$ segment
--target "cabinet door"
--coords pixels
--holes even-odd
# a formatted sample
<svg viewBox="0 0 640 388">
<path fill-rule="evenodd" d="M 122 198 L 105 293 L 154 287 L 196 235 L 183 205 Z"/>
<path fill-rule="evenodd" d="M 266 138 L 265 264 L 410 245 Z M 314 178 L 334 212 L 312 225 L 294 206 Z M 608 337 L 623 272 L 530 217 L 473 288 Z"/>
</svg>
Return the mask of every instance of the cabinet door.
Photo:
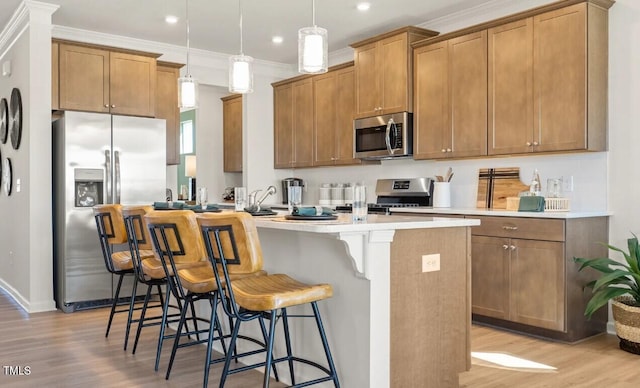
<svg viewBox="0 0 640 388">
<path fill-rule="evenodd" d="M 156 72 L 156 59 L 149 57 L 116 52 L 112 52 L 110 56 L 110 99 L 111 113 L 117 114 L 155 117 Z"/>
<path fill-rule="evenodd" d="M 409 77 L 409 47 L 407 41 L 407 34 L 404 33 L 384 39 L 379 42 L 380 62 L 379 70 L 381 78 L 381 87 L 382 113 L 388 114 L 406 111 L 412 112 L 410 104 L 410 94 L 412 86 L 408 83 Z"/>
<path fill-rule="evenodd" d="M 223 142 L 224 164 L 224 172 L 242 172 L 242 163 L 243 155 L 242 150 L 243 142 L 242 129 L 243 131 L 242 112 L 243 102 L 241 94 L 228 99 L 224 99 L 223 106 Z"/>
<path fill-rule="evenodd" d="M 335 147 L 336 150 L 334 164 L 338 164 L 342 165 L 349 164 L 357 164 L 361 163 L 360 159 L 353 159 L 354 145 L 354 134 L 353 123 L 356 103 L 355 84 L 355 71 L 353 67 L 350 67 L 336 71 L 336 102 Z"/>
<path fill-rule="evenodd" d="M 182 65 L 157 65 L 157 71 L 156 106 L 155 110 L 157 118 L 165 119 L 166 123 L 166 156 L 168 165 L 180 164 L 179 149 L 179 130 L 180 112 L 178 106 L 178 97 L 177 80 L 179 76 L 179 68 Z"/>
<path fill-rule="evenodd" d="M 494 155 L 532 152 L 533 138 L 533 26 L 532 19 L 528 18 L 494 28 L 488 29 L 488 104 L 489 108 L 488 127 L 488 155 Z"/>
<path fill-rule="evenodd" d="M 449 50 L 450 124 L 450 135 L 445 143 L 449 156 L 458 157 L 481 156 L 487 154 L 487 31 L 476 33 L 459 37 L 449 41 Z"/>
<path fill-rule="evenodd" d="M 377 42 L 355 48 L 355 58 L 357 98 L 357 109 L 356 111 L 357 117 L 368 117 L 377 115 L 381 113 L 379 109 L 381 108 L 382 104 L 380 97 L 381 91 L 381 78 L 379 75 L 379 70 L 380 64 L 378 63 L 380 55 L 377 48 Z"/>
<path fill-rule="evenodd" d="M 515 248 L 511 253 L 511 286 L 510 319 L 516 322 L 549 329 L 563 331 L 565 327 L 565 276 L 564 243 L 558 242 L 512 239 L 511 243 Z"/>
<path fill-rule="evenodd" d="M 536 139 L 536 151 L 549 151 L 586 149 L 586 108 L 587 104 L 586 97 L 587 41 L 586 36 L 586 4 L 582 3 L 555 11 L 539 15 L 534 17 L 534 96 Z"/>
<path fill-rule="evenodd" d="M 288 168 L 293 167 L 294 155 L 293 122 L 293 91 L 292 84 L 284 84 L 274 88 L 274 168 Z"/>
<path fill-rule="evenodd" d="M 472 313 L 502 319 L 509 319 L 509 274 L 510 270 L 509 251 L 509 239 L 483 236 L 472 236 Z"/>
<path fill-rule="evenodd" d="M 65 110 L 76 110 L 98 112 L 109 112 L 109 82 L 110 64 L 108 51 L 99 49 L 60 43 L 59 48 L 59 108 Z"/>
<path fill-rule="evenodd" d="M 444 41 L 416 49 L 414 55 L 414 72 L 415 94 L 414 98 L 415 108 L 414 119 L 415 123 L 414 132 L 414 159 L 429 159 L 440 158 L 446 155 L 445 143 L 450 134 L 449 97 L 449 85 L 448 42 Z"/>
<path fill-rule="evenodd" d="M 336 158 L 335 154 L 337 109 L 338 107 L 336 99 L 337 91 L 336 76 L 335 72 L 330 72 L 313 78 L 314 106 L 314 113 L 315 129 L 314 133 L 315 140 L 314 165 L 319 166 L 333 165 Z"/>
<path fill-rule="evenodd" d="M 293 83 L 293 120 L 294 156 L 294 167 L 308 167 L 313 166 L 313 146 L 314 142 L 313 135 L 313 127 L 314 123 L 313 110 L 313 88 L 312 77 Z"/>
</svg>

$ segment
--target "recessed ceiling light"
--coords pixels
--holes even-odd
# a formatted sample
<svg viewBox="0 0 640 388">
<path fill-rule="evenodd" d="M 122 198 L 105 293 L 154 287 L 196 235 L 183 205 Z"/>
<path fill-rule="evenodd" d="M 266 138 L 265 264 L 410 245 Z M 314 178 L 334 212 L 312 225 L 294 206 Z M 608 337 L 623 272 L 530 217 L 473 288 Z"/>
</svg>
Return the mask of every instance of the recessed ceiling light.
<svg viewBox="0 0 640 388">
<path fill-rule="evenodd" d="M 367 2 L 357 3 L 357 9 L 360 11 L 366 11 L 370 9 L 370 3 Z"/>
<path fill-rule="evenodd" d="M 179 18 L 173 15 L 168 15 L 165 17 L 165 21 L 170 24 L 176 24 Z"/>
<path fill-rule="evenodd" d="M 272 37 L 272 42 L 276 44 L 281 44 L 283 41 L 283 37 L 279 36 L 276 36 Z"/>
</svg>

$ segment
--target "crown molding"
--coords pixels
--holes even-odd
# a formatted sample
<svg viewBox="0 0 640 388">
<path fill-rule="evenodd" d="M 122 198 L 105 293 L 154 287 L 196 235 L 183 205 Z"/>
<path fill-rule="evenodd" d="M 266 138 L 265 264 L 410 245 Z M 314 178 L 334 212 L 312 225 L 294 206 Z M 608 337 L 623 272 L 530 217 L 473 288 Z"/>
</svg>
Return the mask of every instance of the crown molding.
<svg viewBox="0 0 640 388">
<path fill-rule="evenodd" d="M 86 30 L 73 28 L 64 26 L 54 25 L 51 33 L 54 38 L 115 47 L 160 54 L 159 60 L 170 62 L 186 63 L 186 47 L 164 43 Z M 206 50 L 190 48 L 189 52 L 190 66 L 195 66 L 227 71 L 229 58 L 232 54 L 219 53 Z M 281 77 L 289 77 L 294 65 L 254 59 L 254 69 L 256 73 Z"/>
<path fill-rule="evenodd" d="M 31 0 L 23 0 L 19 5 L 0 34 L 0 59 L 3 58 L 15 43 L 28 28 L 33 14 L 38 17 L 42 17 L 42 15 L 48 16 L 50 21 L 50 17 L 60 6 Z"/>
<path fill-rule="evenodd" d="M 418 25 L 418 27 L 431 29 L 439 32 L 442 34 L 483 22 L 489 20 L 519 12 L 550 3 L 557 2 L 557 0 L 492 0 L 485 3 L 427 21 Z"/>
</svg>

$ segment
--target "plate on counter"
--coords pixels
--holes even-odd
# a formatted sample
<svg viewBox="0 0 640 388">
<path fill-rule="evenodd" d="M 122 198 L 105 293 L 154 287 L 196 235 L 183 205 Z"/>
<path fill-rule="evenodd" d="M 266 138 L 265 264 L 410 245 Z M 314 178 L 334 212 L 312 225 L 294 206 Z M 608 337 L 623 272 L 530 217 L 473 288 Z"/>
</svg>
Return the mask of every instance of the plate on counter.
<svg viewBox="0 0 640 388">
<path fill-rule="evenodd" d="M 335 220 L 339 217 L 336 215 L 311 215 L 307 216 L 303 215 L 285 215 L 284 219 L 291 220 L 306 220 L 310 221 L 327 220 Z"/>
<path fill-rule="evenodd" d="M 220 209 L 193 209 L 185 208 L 185 210 L 191 210 L 196 213 L 204 213 L 215 212 L 215 213 L 223 211 Z"/>
</svg>

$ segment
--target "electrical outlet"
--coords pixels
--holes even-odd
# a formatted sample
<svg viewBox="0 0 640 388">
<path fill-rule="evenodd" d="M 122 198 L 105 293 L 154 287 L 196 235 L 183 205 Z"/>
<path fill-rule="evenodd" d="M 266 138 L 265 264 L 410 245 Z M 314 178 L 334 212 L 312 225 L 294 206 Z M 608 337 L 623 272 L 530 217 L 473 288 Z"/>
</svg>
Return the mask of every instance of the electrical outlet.
<svg viewBox="0 0 640 388">
<path fill-rule="evenodd" d="M 574 183 L 573 176 L 564 176 L 562 177 L 563 191 L 566 192 L 573 192 L 574 188 Z"/>
<path fill-rule="evenodd" d="M 20 192 L 21 190 L 21 179 L 18 178 L 16 181 L 16 192 Z"/>
<path fill-rule="evenodd" d="M 440 269 L 440 254 L 431 254 L 427 255 L 423 255 L 422 258 L 422 272 L 430 272 L 439 271 Z"/>
</svg>

